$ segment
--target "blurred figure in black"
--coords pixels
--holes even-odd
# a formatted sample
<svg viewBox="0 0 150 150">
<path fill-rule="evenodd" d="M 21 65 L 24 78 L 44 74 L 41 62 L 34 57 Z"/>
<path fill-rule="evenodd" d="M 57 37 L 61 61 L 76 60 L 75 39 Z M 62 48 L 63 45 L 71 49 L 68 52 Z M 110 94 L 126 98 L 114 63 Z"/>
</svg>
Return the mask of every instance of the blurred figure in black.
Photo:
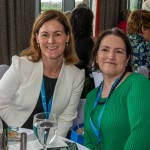
<svg viewBox="0 0 150 150">
<path fill-rule="evenodd" d="M 85 69 L 85 74 L 86 76 L 84 88 L 81 98 L 85 98 L 87 93 L 93 89 L 95 87 L 93 78 L 90 77 L 91 72 L 88 69 L 87 65 L 89 61 L 89 56 L 92 49 L 94 45 L 93 36 L 92 38 L 93 22 L 93 13 L 90 8 L 85 5 L 87 4 L 82 3 L 78 5 L 77 6 L 72 12 L 71 19 L 71 24 L 75 41 L 75 46 L 77 54 L 80 60 L 80 61 L 76 66 L 81 69 Z"/>
</svg>

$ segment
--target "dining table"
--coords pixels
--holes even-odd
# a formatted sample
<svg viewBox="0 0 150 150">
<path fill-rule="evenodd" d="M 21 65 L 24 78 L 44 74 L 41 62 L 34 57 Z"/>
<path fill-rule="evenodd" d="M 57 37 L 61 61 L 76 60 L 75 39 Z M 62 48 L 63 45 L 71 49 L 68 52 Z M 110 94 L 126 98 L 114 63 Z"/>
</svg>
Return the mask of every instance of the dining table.
<svg viewBox="0 0 150 150">
<path fill-rule="evenodd" d="M 36 138 L 33 131 L 34 130 L 22 128 L 19 128 L 18 133 L 18 139 L 17 137 L 12 140 L 8 141 L 8 150 L 20 150 L 20 144 L 21 144 L 19 139 L 19 137 L 20 139 L 19 134 L 21 135 L 21 133 L 26 133 L 27 135 L 27 144 L 26 149 L 29 150 L 42 150 L 43 148 L 43 147 L 40 143 Z M 70 143 L 76 144 L 78 150 L 90 150 L 84 146 L 80 144 L 63 137 L 57 135 L 56 137 L 49 147 L 48 150 L 50 149 L 54 149 L 54 150 L 59 148 L 63 148 L 64 146 L 64 148 L 68 146 L 67 144 Z"/>
</svg>

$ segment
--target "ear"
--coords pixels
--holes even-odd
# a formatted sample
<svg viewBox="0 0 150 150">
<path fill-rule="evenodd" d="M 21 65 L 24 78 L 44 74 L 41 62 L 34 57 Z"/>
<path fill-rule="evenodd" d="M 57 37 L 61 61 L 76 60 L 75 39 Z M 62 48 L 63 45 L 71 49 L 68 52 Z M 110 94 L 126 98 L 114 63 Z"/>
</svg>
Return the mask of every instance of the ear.
<svg viewBox="0 0 150 150">
<path fill-rule="evenodd" d="M 142 34 L 146 33 L 145 32 L 145 29 L 142 25 L 141 31 L 142 29 Z"/>
<path fill-rule="evenodd" d="M 128 62 L 131 56 L 129 54 L 129 57 L 127 58 L 126 67 L 128 64 Z"/>
</svg>

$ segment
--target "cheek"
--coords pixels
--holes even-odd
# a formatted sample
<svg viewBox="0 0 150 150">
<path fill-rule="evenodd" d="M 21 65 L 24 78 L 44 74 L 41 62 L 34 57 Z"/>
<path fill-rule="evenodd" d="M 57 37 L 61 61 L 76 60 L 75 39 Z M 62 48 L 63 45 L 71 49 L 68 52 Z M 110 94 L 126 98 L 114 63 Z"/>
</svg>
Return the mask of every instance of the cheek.
<svg viewBox="0 0 150 150">
<path fill-rule="evenodd" d="M 124 58 L 121 59 L 120 57 L 120 61 L 119 59 L 121 66 L 125 67 L 123 66 L 126 66 L 128 64 L 128 60 Z"/>
<path fill-rule="evenodd" d="M 102 63 L 104 59 L 105 58 L 100 55 L 97 55 L 96 59 L 96 63 L 99 65 L 102 64 Z"/>
</svg>

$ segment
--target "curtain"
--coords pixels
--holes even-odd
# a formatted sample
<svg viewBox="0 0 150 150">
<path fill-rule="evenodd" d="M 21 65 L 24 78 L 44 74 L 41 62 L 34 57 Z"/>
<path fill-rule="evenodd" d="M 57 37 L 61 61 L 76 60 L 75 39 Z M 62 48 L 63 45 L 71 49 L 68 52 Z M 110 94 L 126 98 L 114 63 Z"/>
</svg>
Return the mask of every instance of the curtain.
<svg viewBox="0 0 150 150">
<path fill-rule="evenodd" d="M 93 31 L 94 36 L 97 36 L 99 32 L 104 30 L 110 28 L 114 27 L 118 25 L 119 14 L 122 9 L 127 9 L 127 0 L 93 0 L 92 6 L 92 10 L 94 14 Z"/>
<path fill-rule="evenodd" d="M 94 0 L 92 4 L 92 10 L 94 15 L 93 26 L 93 36 L 96 37 L 97 37 L 100 31 L 100 16 L 101 18 L 100 13 L 100 0 Z"/>
<path fill-rule="evenodd" d="M 0 26 L 0 64 L 6 64 L 10 65 L 11 63 L 11 58 L 13 55 L 17 55 L 21 52 L 20 51 L 28 47 L 29 46 L 30 38 L 32 27 L 35 17 L 35 0 L 0 0 L 0 19 L 1 17 Z"/>
<path fill-rule="evenodd" d="M 118 20 L 119 14 L 122 9 L 127 9 L 127 0 L 100 0 L 100 15 L 101 13 L 100 22 L 100 29 L 101 31 L 109 28 L 116 27 L 118 24 Z"/>
</svg>

